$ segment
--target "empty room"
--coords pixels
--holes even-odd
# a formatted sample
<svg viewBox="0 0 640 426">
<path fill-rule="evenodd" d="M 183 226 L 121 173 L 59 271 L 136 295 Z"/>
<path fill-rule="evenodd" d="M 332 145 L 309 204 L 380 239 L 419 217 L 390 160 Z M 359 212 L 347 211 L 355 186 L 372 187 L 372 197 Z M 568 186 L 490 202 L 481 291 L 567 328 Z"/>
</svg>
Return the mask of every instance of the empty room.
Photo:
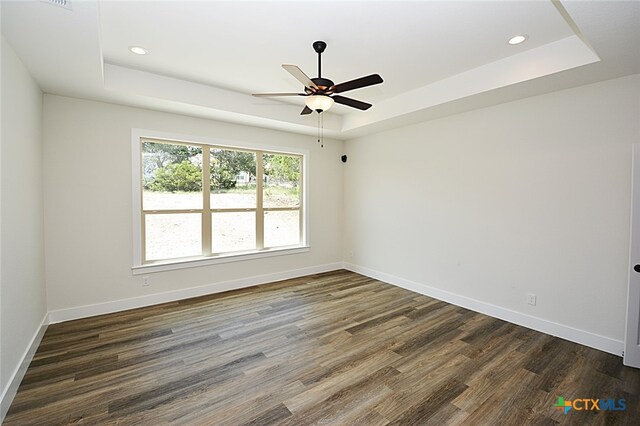
<svg viewBox="0 0 640 426">
<path fill-rule="evenodd" d="M 640 424 L 640 1 L 546 0 L 522 1 L 232 1 L 0 0 L 1 33 L 0 246 L 0 423 L 4 425 L 636 425 Z"/>
</svg>

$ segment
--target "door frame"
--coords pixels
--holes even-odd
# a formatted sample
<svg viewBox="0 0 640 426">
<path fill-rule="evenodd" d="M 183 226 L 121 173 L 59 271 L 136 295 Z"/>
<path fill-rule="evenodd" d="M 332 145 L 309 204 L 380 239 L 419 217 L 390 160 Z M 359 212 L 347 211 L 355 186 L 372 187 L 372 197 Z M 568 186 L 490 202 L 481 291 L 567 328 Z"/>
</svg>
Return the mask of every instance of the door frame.
<svg viewBox="0 0 640 426">
<path fill-rule="evenodd" d="M 632 145 L 632 167 L 631 198 L 629 267 L 627 301 L 625 336 L 623 363 L 628 366 L 640 368 L 640 273 L 634 270 L 634 266 L 640 263 L 640 143 Z"/>
</svg>

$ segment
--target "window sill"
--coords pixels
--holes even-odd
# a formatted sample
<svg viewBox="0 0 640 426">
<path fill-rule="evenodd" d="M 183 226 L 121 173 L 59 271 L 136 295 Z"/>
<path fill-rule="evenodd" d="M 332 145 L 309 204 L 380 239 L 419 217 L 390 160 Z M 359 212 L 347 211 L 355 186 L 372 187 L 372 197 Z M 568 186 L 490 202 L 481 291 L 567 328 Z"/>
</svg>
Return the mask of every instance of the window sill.
<svg viewBox="0 0 640 426">
<path fill-rule="evenodd" d="M 175 260 L 164 262 L 159 262 L 142 265 L 132 266 L 132 275 L 140 275 L 150 273 L 206 266 L 233 262 L 250 260 L 308 252 L 311 248 L 308 246 L 297 246 L 295 247 L 268 249 L 248 253 L 219 255 L 214 257 L 201 258 L 184 260 Z"/>
</svg>

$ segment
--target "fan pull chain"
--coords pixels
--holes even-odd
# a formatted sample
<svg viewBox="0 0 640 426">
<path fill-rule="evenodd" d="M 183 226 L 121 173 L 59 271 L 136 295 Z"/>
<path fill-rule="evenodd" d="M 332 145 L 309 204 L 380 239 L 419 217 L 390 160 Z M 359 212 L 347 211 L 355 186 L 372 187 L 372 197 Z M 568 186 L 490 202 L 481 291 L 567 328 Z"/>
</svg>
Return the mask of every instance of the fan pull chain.
<svg viewBox="0 0 640 426">
<path fill-rule="evenodd" d="M 324 147 L 323 138 L 324 140 L 323 131 L 323 116 L 322 112 L 318 112 L 318 124 L 317 137 L 317 141 L 321 146 L 322 149 Z"/>
<path fill-rule="evenodd" d="M 324 146 L 324 114 L 321 113 L 320 116 L 321 125 L 320 129 L 321 135 L 321 148 L 325 147 Z"/>
</svg>

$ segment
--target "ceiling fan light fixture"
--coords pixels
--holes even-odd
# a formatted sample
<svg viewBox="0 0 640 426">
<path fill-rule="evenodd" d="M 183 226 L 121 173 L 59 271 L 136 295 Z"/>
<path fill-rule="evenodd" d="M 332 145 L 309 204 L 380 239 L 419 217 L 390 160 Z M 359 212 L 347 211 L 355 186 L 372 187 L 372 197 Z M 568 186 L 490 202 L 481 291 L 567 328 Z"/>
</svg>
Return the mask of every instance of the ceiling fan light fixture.
<svg viewBox="0 0 640 426">
<path fill-rule="evenodd" d="M 328 110 L 334 105 L 334 101 L 331 97 L 324 95 L 313 95 L 305 97 L 305 101 L 306 105 L 312 110 L 320 113 Z"/>
</svg>

